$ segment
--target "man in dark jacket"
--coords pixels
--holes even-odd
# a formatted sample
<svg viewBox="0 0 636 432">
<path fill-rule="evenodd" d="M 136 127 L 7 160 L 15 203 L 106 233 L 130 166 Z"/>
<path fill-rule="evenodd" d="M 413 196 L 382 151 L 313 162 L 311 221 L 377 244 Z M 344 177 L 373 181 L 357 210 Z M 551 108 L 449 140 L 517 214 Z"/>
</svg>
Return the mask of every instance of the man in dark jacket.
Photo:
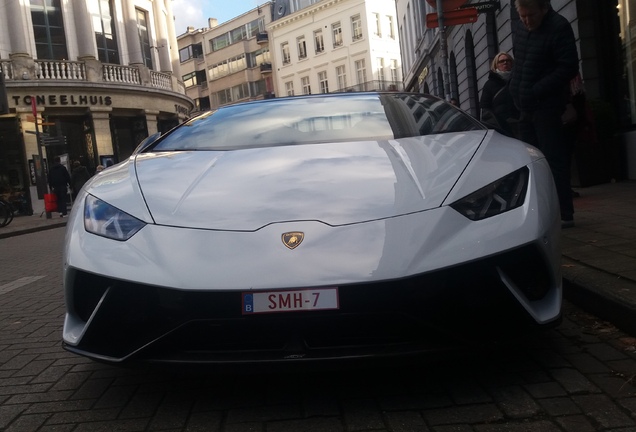
<svg viewBox="0 0 636 432">
<path fill-rule="evenodd" d="M 573 30 L 567 20 L 552 9 L 549 0 L 514 0 L 520 19 L 513 27 L 513 48 L 515 63 L 509 87 L 515 103 L 521 113 L 519 128 L 521 139 L 539 148 L 544 154 L 549 163 L 554 179 L 560 204 L 562 228 L 574 226 L 573 213 L 574 213 L 570 183 L 570 151 L 566 142 L 561 117 L 566 107 L 569 81 L 578 73 L 578 57 Z"/>
<path fill-rule="evenodd" d="M 54 157 L 54 165 L 50 168 L 48 176 L 48 182 L 51 189 L 57 196 L 57 206 L 60 217 L 65 217 L 67 214 L 67 188 L 70 184 L 71 179 L 67 168 L 61 164 L 61 160 L 59 156 Z"/>
<path fill-rule="evenodd" d="M 82 165 L 80 161 L 77 160 L 73 162 L 73 168 L 71 174 L 71 184 L 72 196 L 73 200 L 75 200 L 79 192 L 84 185 L 90 178 L 91 176 L 86 167 Z"/>
</svg>

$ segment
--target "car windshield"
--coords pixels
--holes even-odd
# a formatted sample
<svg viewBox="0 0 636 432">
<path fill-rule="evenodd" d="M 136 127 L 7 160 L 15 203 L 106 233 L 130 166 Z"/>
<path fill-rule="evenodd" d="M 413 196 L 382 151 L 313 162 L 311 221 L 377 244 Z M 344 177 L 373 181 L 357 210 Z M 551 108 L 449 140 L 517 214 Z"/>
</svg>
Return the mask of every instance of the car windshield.
<svg viewBox="0 0 636 432">
<path fill-rule="evenodd" d="M 325 95 L 283 98 L 257 102 L 232 105 L 208 112 L 186 122 L 158 141 L 147 151 L 202 150 L 230 150 L 260 147 L 317 143 L 394 139 L 424 135 L 486 129 L 482 125 L 464 112 L 437 98 L 423 95 L 392 93 L 368 94 L 368 93 Z"/>
</svg>

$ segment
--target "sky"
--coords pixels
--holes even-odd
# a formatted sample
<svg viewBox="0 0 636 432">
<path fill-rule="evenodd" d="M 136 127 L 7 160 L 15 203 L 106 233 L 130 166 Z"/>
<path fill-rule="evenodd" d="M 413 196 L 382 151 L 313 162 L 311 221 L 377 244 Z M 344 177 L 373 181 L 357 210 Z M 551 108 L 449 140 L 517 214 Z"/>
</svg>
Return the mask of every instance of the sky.
<svg viewBox="0 0 636 432">
<path fill-rule="evenodd" d="M 219 25 L 246 12 L 255 8 L 260 4 L 266 3 L 267 0 L 172 0 L 172 9 L 175 20 L 175 31 L 177 36 L 186 32 L 188 26 L 192 26 L 196 29 L 208 27 L 208 18 L 217 18 Z"/>
</svg>

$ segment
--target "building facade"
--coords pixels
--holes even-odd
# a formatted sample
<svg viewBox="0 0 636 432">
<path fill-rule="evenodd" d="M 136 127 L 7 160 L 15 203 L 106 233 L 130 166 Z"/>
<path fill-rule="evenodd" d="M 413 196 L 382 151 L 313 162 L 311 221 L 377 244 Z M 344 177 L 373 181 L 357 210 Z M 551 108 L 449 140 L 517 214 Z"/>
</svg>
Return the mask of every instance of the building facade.
<svg viewBox="0 0 636 432">
<path fill-rule="evenodd" d="M 276 95 L 282 96 L 347 91 L 397 90 L 402 88 L 402 81 L 399 38 L 397 33 L 395 4 L 393 0 L 329 0 L 313 1 L 309 0 L 285 1 L 277 0 L 274 5 L 274 20 L 267 28 L 269 34 Z"/>
<path fill-rule="evenodd" d="M 193 107 L 192 101 L 186 96 L 179 69 L 179 59 L 170 0 L 46 0 L 4 1 L 0 6 L 0 66 L 6 85 L 8 112 L 0 116 L 0 185 L 4 199 L 19 196 L 26 201 L 29 210 L 37 212 L 43 209 L 43 194 L 47 191 L 45 179 L 48 164 L 58 155 L 69 168 L 71 161 L 78 160 L 92 172 L 98 164 L 116 163 L 129 157 L 139 143 L 148 135 L 169 130 L 188 116 Z"/>
<path fill-rule="evenodd" d="M 188 96 L 194 100 L 195 106 L 193 114 L 237 102 L 255 100 L 273 97 L 274 93 L 268 36 L 265 28 L 272 21 L 272 2 L 267 2 L 239 16 L 219 25 L 214 17 L 209 19 L 209 27 L 204 29 L 196 29 L 189 27 L 187 32 L 178 36 L 179 53 L 182 78 Z"/>
<path fill-rule="evenodd" d="M 636 143 L 636 78 L 636 67 L 633 61 L 634 39 L 631 23 L 636 10 L 631 8 L 633 2 L 626 0 L 593 1 L 585 0 L 551 0 L 552 7 L 570 21 L 575 35 L 580 61 L 580 72 L 584 81 L 587 98 L 593 112 L 597 133 L 593 142 L 580 143 L 574 154 L 574 184 L 583 186 L 626 177 L 628 169 L 625 162 Z M 513 23 L 519 19 L 513 0 L 467 0 L 462 7 L 478 6 L 477 22 L 446 26 L 443 33 L 437 28 L 427 28 L 426 15 L 437 12 L 435 0 L 396 0 L 404 75 L 404 85 L 406 89 L 434 94 L 440 97 L 457 99 L 461 107 L 476 117 L 480 114 L 479 98 L 487 78 L 491 60 L 501 51 L 513 54 L 512 37 Z M 442 49 L 442 33 L 446 42 L 446 50 Z M 636 160 L 636 148 L 633 153 Z"/>
</svg>

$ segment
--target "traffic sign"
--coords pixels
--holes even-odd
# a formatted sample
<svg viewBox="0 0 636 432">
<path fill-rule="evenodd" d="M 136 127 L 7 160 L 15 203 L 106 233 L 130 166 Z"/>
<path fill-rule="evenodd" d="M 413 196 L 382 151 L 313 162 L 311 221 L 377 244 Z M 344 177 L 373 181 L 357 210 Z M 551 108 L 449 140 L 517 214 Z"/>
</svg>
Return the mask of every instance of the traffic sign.
<svg viewBox="0 0 636 432">
<path fill-rule="evenodd" d="M 491 0 L 487 1 L 475 3 L 472 3 L 460 8 L 467 8 L 472 7 L 476 8 L 478 13 L 480 14 L 482 13 L 493 12 L 501 8 L 500 1 L 498 0 Z"/>
<path fill-rule="evenodd" d="M 33 123 L 36 123 L 41 126 L 53 126 L 56 124 L 53 122 L 45 122 L 41 119 L 36 119 L 38 118 L 31 115 L 27 115 L 26 117 L 26 121 Z"/>
<path fill-rule="evenodd" d="M 469 8 L 465 8 L 448 11 L 443 12 L 444 25 L 449 26 L 476 22 L 478 18 L 477 8 L 471 7 Z M 438 28 L 438 13 L 430 13 L 426 15 L 426 20 L 427 28 Z"/>
<path fill-rule="evenodd" d="M 55 137 L 41 137 L 40 139 L 42 147 L 43 146 L 58 146 L 65 145 L 67 144 L 65 136 L 57 136 Z"/>
<path fill-rule="evenodd" d="M 468 0 L 442 0 L 442 8 L 443 12 L 456 9 L 464 5 L 467 1 Z M 435 0 L 426 0 L 429 5 L 436 9 L 437 7 L 437 1 Z"/>
</svg>

